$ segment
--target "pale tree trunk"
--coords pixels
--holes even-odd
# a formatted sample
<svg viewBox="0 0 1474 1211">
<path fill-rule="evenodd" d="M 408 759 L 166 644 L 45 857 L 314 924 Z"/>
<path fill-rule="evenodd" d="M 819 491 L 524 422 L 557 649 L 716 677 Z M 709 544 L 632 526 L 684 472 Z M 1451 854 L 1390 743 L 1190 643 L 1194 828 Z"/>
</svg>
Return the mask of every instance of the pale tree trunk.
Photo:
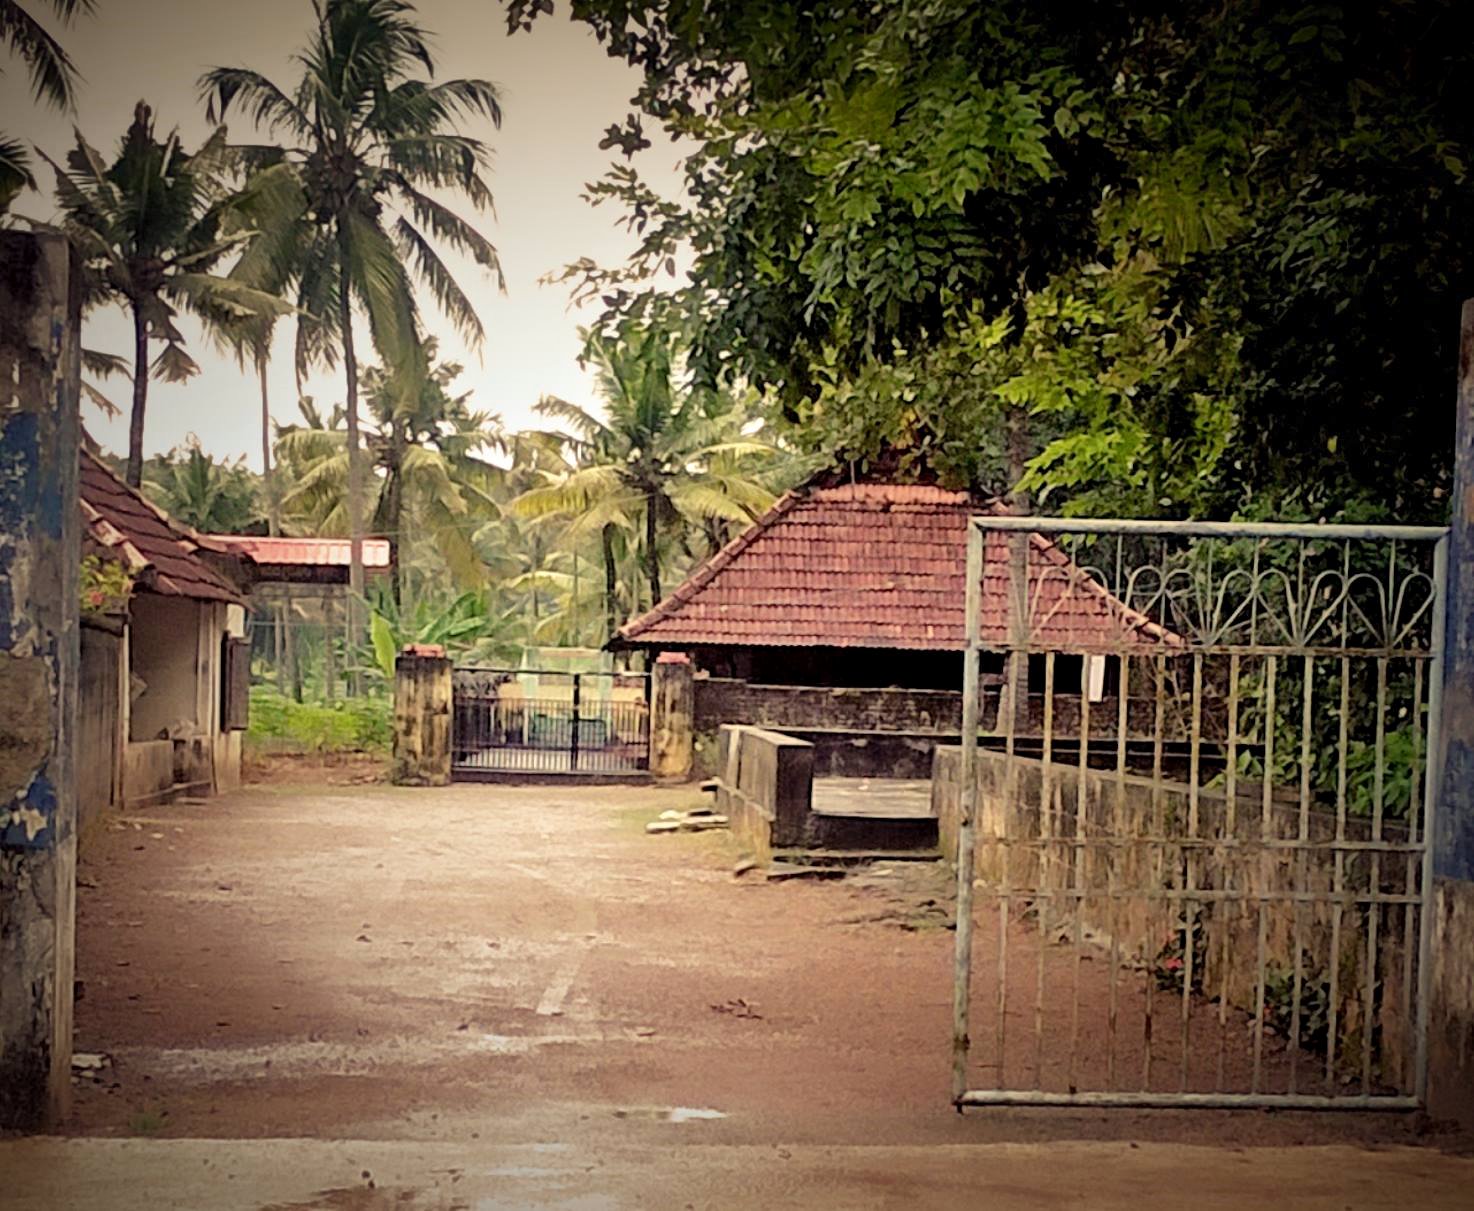
<svg viewBox="0 0 1474 1211">
<path fill-rule="evenodd" d="M 261 404 L 261 436 L 263 467 L 262 483 L 267 515 L 268 534 L 274 537 L 280 535 L 280 517 L 272 460 L 268 373 L 269 349 L 264 345 L 255 351 Z M 289 628 L 281 610 L 273 610 L 273 650 L 279 685 L 286 666 Z M 285 614 L 290 617 L 290 590 L 283 588 Z"/>
<path fill-rule="evenodd" d="M 1009 657 L 1006 675 L 1007 709 L 1013 712 L 1015 734 L 1020 734 L 1028 722 L 1028 657 L 1020 649 L 1026 644 L 1028 635 L 1028 561 L 1029 537 L 1019 531 L 1008 538 L 1010 595 L 1009 604 L 1009 642 L 1014 651 Z M 1026 516 L 1032 507 L 1029 493 L 1020 487 L 1030 455 L 1030 443 L 1026 413 L 1019 407 L 1009 407 L 1005 414 L 1007 471 L 1009 482 L 1008 505 L 1013 515 Z M 999 726 L 1003 724 L 1004 718 L 1000 709 Z"/>
<path fill-rule="evenodd" d="M 364 523 L 363 514 L 365 488 L 359 425 L 357 368 L 352 329 L 352 310 L 346 233 L 340 221 L 338 226 L 340 314 L 341 334 L 346 382 L 345 398 L 348 453 L 348 516 L 350 536 L 350 559 L 348 611 L 348 633 L 352 642 L 348 657 L 352 662 L 349 684 L 350 695 L 357 696 L 361 691 L 361 681 L 353 651 L 362 643 L 362 605 L 365 593 L 363 558 Z"/>
<path fill-rule="evenodd" d="M 143 441 L 149 369 L 149 337 L 147 320 L 139 304 L 135 302 L 133 308 L 135 339 L 132 402 L 129 431 L 129 445 L 125 476 L 127 484 L 135 489 L 142 487 Z"/>
</svg>

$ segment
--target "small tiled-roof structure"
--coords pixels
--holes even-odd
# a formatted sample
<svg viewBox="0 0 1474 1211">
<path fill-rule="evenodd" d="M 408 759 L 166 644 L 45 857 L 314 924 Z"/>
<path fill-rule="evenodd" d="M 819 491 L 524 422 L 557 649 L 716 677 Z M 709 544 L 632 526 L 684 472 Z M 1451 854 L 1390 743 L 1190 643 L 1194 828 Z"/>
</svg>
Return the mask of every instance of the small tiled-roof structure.
<svg viewBox="0 0 1474 1211">
<path fill-rule="evenodd" d="M 240 557 L 174 520 L 117 477 L 97 456 L 84 448 L 79 459 L 79 503 L 88 541 L 119 559 L 139 587 L 164 595 L 243 604 L 243 597 L 232 582 L 198 553 L 203 551 L 227 559 Z"/>
<path fill-rule="evenodd" d="M 703 564 L 655 608 L 621 627 L 613 646 L 648 648 L 749 647 L 817 647 L 957 651 L 964 647 L 966 546 L 970 516 L 1004 512 L 998 502 L 933 485 L 862 482 L 798 488 L 784 495 L 769 512 Z M 1182 643 L 1178 637 L 1113 597 L 1046 538 L 1034 533 L 1029 536 L 1030 624 L 1034 642 L 1059 641 L 1075 649 Z M 1004 646 L 1008 632 L 1008 539 L 997 530 L 987 536 L 980 636 L 984 646 Z"/>
<path fill-rule="evenodd" d="M 334 538 L 213 534 L 207 537 L 212 541 L 249 556 L 259 565 L 341 566 L 346 568 L 350 561 L 350 539 Z M 365 569 L 385 569 L 390 565 L 390 544 L 386 538 L 365 538 L 362 542 L 362 558 Z"/>
<path fill-rule="evenodd" d="M 347 585 L 349 581 L 351 540 L 339 538 L 213 534 L 206 536 L 209 541 L 252 559 L 256 583 L 264 585 Z M 362 544 L 363 567 L 370 575 L 383 572 L 391 566 L 391 549 L 389 541 L 383 538 L 364 538 Z"/>
</svg>

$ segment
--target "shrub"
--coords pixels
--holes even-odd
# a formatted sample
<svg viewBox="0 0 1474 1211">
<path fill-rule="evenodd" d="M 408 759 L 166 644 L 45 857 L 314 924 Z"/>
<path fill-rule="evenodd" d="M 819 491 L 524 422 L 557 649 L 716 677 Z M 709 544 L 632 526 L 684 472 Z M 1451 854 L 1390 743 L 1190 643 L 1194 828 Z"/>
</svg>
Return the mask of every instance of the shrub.
<svg viewBox="0 0 1474 1211">
<path fill-rule="evenodd" d="M 387 697 L 360 698 L 338 702 L 298 702 L 268 686 L 254 686 L 251 692 L 251 709 L 248 739 L 259 747 L 318 753 L 350 751 L 385 752 L 390 748 L 392 704 Z"/>
</svg>

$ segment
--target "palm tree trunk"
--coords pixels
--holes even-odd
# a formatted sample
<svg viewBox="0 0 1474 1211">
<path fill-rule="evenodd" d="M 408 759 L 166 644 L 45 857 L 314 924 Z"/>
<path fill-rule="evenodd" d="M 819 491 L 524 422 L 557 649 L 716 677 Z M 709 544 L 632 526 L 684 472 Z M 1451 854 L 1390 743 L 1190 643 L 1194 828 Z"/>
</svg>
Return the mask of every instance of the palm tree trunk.
<svg viewBox="0 0 1474 1211">
<path fill-rule="evenodd" d="M 348 237 L 340 219 L 337 226 L 339 257 L 339 309 L 346 384 L 345 395 L 348 453 L 347 507 L 350 536 L 350 556 L 348 614 L 348 633 L 355 648 L 362 642 L 362 604 L 365 593 L 363 558 L 363 511 L 365 490 L 359 427 L 357 365 L 353 339 Z M 358 696 L 362 687 L 356 659 L 352 666 L 349 689 L 352 696 Z"/>
<path fill-rule="evenodd" d="M 601 544 L 605 575 L 605 602 L 606 624 L 605 643 L 614 637 L 617 624 L 617 576 L 616 563 L 613 545 L 613 526 L 606 523 L 601 532 Z"/>
<path fill-rule="evenodd" d="M 651 592 L 651 609 L 662 599 L 657 542 L 657 499 L 655 493 L 647 493 L 646 500 L 645 523 L 646 573 Z"/>
<path fill-rule="evenodd" d="M 267 516 L 268 534 L 274 537 L 280 534 L 279 504 L 277 500 L 272 461 L 268 376 L 269 351 L 264 345 L 256 350 L 256 360 L 261 402 L 261 434 L 263 466 L 262 482 Z M 275 661 L 279 683 L 283 669 L 288 632 L 281 611 L 273 611 L 273 633 Z M 290 591 L 285 593 L 286 609 L 290 612 Z"/>
<path fill-rule="evenodd" d="M 135 346 L 132 399 L 129 433 L 129 449 L 125 475 L 127 484 L 135 488 L 141 487 L 143 458 L 143 439 L 149 367 L 148 322 L 139 304 L 135 302 L 133 306 Z"/>
<path fill-rule="evenodd" d="M 261 404 L 263 474 L 262 483 L 265 496 L 269 536 L 277 536 L 280 531 L 279 511 L 274 482 L 271 443 L 271 426 L 268 379 L 267 375 L 269 352 L 264 346 L 258 350 L 256 358 Z"/>
</svg>

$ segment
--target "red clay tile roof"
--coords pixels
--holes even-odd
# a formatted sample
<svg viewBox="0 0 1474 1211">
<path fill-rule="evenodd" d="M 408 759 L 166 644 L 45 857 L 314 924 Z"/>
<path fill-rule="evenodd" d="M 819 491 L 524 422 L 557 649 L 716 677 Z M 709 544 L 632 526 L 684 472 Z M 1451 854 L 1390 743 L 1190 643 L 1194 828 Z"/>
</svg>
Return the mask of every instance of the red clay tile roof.
<svg viewBox="0 0 1474 1211">
<path fill-rule="evenodd" d="M 246 554 L 259 564 L 339 567 L 347 567 L 350 561 L 350 543 L 348 539 L 280 536 L 273 537 L 225 534 L 212 534 L 204 537 L 230 550 Z M 390 544 L 386 538 L 364 538 L 363 543 L 363 562 L 366 569 L 389 568 Z"/>
<path fill-rule="evenodd" d="M 117 555 L 140 586 L 161 594 L 241 604 L 244 599 L 230 582 L 194 552 L 198 550 L 222 551 L 216 544 L 176 522 L 115 476 L 99 459 L 84 448 L 80 458 L 79 504 L 88 534 L 93 542 Z"/>
<path fill-rule="evenodd" d="M 762 518 L 697 569 L 668 598 L 618 631 L 623 647 L 812 646 L 958 651 L 964 647 L 966 544 L 969 517 L 1001 508 L 969 493 L 925 485 L 862 483 L 830 487 L 801 488 L 787 494 Z M 1178 644 L 1178 638 L 1115 599 L 1041 535 L 1030 535 L 1030 597 L 1034 642 L 1049 640 L 1077 648 L 1117 648 L 1121 643 Z M 1008 631 L 1008 541 L 1000 531 L 987 535 L 981 635 L 985 646 L 1003 646 Z"/>
</svg>

